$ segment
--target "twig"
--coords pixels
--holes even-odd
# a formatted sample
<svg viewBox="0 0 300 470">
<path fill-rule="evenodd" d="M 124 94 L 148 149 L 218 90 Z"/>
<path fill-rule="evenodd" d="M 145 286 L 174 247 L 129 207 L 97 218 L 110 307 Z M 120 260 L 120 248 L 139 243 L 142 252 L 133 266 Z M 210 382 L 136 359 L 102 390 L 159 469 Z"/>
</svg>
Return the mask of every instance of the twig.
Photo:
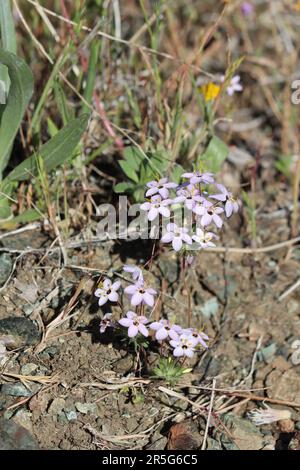
<svg viewBox="0 0 300 470">
<path fill-rule="evenodd" d="M 258 401 L 263 401 L 275 404 L 283 405 L 288 406 L 295 408 L 300 408 L 300 403 L 296 403 L 294 402 L 277 399 L 276 399 L 249 394 L 237 392 L 224 392 L 224 394 L 229 394 L 227 395 L 234 396 L 244 398 L 248 398 L 249 400 Z"/>
<path fill-rule="evenodd" d="M 289 295 L 300 286 L 300 279 L 297 280 L 297 281 L 284 292 L 279 296 L 278 301 L 280 302 Z"/>
<path fill-rule="evenodd" d="M 33 223 L 22 227 L 16 230 L 11 231 L 0 235 L 0 240 L 6 237 L 13 236 L 20 233 L 28 231 L 31 231 L 41 227 L 41 224 L 39 223 Z"/>
<path fill-rule="evenodd" d="M 208 411 L 208 415 L 206 425 L 205 432 L 202 445 L 201 450 L 205 450 L 208 433 L 210 422 L 213 406 L 214 399 L 215 395 L 215 390 L 216 380 L 214 377 L 212 384 L 212 389 L 211 398 Z"/>
</svg>

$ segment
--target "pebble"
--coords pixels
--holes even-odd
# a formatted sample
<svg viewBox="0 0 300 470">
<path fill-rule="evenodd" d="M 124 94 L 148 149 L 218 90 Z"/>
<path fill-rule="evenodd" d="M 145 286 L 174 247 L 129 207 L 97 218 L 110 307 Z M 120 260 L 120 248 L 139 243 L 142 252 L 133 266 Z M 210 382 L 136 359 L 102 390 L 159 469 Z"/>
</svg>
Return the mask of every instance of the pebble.
<svg viewBox="0 0 300 470">
<path fill-rule="evenodd" d="M 32 373 L 38 369 L 38 365 L 37 365 L 33 363 L 28 363 L 23 366 L 22 366 L 21 370 L 21 374 L 24 375 L 29 376 L 27 375 L 32 375 Z"/>
<path fill-rule="evenodd" d="M 65 406 L 65 399 L 61 398 L 55 398 L 50 405 L 48 409 L 48 413 L 52 415 L 56 415 L 61 413 L 63 410 Z"/>
<path fill-rule="evenodd" d="M 244 419 L 238 417 L 232 413 L 227 413 L 225 423 L 232 435 L 236 443 L 233 443 L 231 438 L 229 438 L 227 434 L 222 434 L 221 441 L 226 450 L 260 450 L 267 446 L 272 446 L 274 450 L 275 442 L 275 438 L 272 436 L 263 436 L 260 431 L 250 420 Z"/>
<path fill-rule="evenodd" d="M 89 412 L 92 414 L 97 415 L 97 410 L 98 412 L 97 405 L 94 403 L 86 403 L 76 402 L 75 404 L 76 410 L 83 414 L 87 414 Z"/>
<path fill-rule="evenodd" d="M 2 385 L 1 389 L 1 393 L 5 395 L 8 395 L 18 397 L 28 397 L 32 395 L 32 391 L 31 391 L 24 386 L 21 382 L 17 382 L 13 383 L 6 383 Z"/>
<path fill-rule="evenodd" d="M 0 255 L 0 285 L 3 285 L 7 280 L 9 276 L 13 265 L 12 258 L 9 254 L 5 253 L 4 253 Z"/>
<path fill-rule="evenodd" d="M 58 348 L 54 346 L 52 346 L 45 348 L 39 355 L 40 357 L 45 358 L 53 358 L 58 351 Z"/>
<path fill-rule="evenodd" d="M 36 440 L 30 432 L 22 426 L 12 420 L 7 420 L 0 417 L 0 450 L 38 450 L 39 448 L 38 444 Z"/>
<path fill-rule="evenodd" d="M 76 411 L 68 411 L 70 412 L 66 412 L 66 416 L 68 420 L 68 421 L 72 421 L 77 420 L 77 415 Z"/>
<path fill-rule="evenodd" d="M 7 349 L 15 349 L 35 344 L 37 343 L 40 337 L 40 333 L 38 328 L 35 323 L 27 318 L 21 317 L 7 317 L 0 320 L 0 340 L 4 341 Z"/>
</svg>

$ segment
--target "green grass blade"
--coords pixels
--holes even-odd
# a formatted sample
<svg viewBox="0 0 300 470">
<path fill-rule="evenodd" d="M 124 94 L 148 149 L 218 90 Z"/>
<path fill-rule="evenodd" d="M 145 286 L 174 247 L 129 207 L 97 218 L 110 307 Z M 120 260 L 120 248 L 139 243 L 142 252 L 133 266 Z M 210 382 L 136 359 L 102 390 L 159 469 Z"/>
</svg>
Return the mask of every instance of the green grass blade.
<svg viewBox="0 0 300 470">
<path fill-rule="evenodd" d="M 3 171 L 7 164 L 9 152 L 12 146 L 20 125 L 26 108 L 33 92 L 33 76 L 31 71 L 25 61 L 14 54 L 0 49 L 0 62 L 8 68 L 11 84 L 7 102 L 2 113 L 0 127 L 0 140 L 1 144 L 0 149 L 0 179 L 1 181 Z"/>
<path fill-rule="evenodd" d="M 45 171 L 48 172 L 65 162 L 71 157 L 79 142 L 87 126 L 89 115 L 85 114 L 71 121 L 52 138 L 39 149 L 38 154 L 42 159 L 43 161 Z M 11 181 L 21 181 L 26 180 L 37 174 L 37 159 L 35 153 L 16 167 L 7 177 L 3 182 L 4 183 Z"/>
<path fill-rule="evenodd" d="M 0 29 L 1 47 L 5 50 L 16 54 L 17 47 L 16 44 L 16 37 L 13 18 L 11 8 L 10 0 L 0 0 Z M 0 94 L 2 91 L 7 96 L 9 91 L 10 81 L 8 71 L 4 65 L 0 64 L 0 80 L 3 84 L 2 86 L 5 90 L 0 90 Z"/>
<path fill-rule="evenodd" d="M 10 0 L 1 0 L 0 5 L 0 22 L 1 40 L 2 48 L 7 51 L 11 52 L 15 54 L 17 49 L 16 42 L 16 37 L 13 18 L 11 9 Z"/>
</svg>

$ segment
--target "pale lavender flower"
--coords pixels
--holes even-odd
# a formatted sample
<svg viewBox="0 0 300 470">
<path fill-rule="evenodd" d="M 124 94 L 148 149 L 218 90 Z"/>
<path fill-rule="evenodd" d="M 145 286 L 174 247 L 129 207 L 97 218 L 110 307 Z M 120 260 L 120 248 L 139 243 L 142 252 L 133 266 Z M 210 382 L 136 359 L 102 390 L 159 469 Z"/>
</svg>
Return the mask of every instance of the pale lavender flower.
<svg viewBox="0 0 300 470">
<path fill-rule="evenodd" d="M 154 297 L 157 293 L 154 289 L 150 288 L 146 288 L 142 282 L 137 281 L 136 283 L 128 286 L 124 289 L 125 293 L 129 295 L 130 297 L 130 301 L 131 305 L 136 306 L 141 304 L 145 304 L 151 307 L 154 305 Z"/>
<path fill-rule="evenodd" d="M 148 211 L 148 216 L 147 216 L 149 221 L 152 221 L 160 214 L 165 217 L 170 217 L 170 211 L 168 207 L 166 206 L 170 205 L 171 201 L 171 200 L 168 199 L 162 200 L 161 196 L 157 195 L 151 197 L 151 200 L 141 204 L 140 208 L 145 211 Z"/>
<path fill-rule="evenodd" d="M 189 179 L 191 184 L 203 183 L 208 184 L 213 183 L 214 181 L 213 174 L 208 172 L 202 173 L 198 171 L 194 171 L 196 172 L 191 172 L 183 173 L 181 176 Z"/>
<path fill-rule="evenodd" d="M 227 190 L 222 184 L 216 184 L 217 189 L 219 189 L 220 193 L 218 194 L 211 195 L 210 197 L 215 199 L 219 201 L 225 202 L 225 213 L 227 217 L 231 217 L 232 213 L 237 213 L 239 209 L 239 205 L 237 200 L 233 197 L 232 193 Z"/>
<path fill-rule="evenodd" d="M 248 413 L 248 417 L 253 421 L 255 425 L 260 426 L 266 424 L 268 424 L 282 420 L 291 419 L 291 412 L 288 410 L 276 409 L 272 408 L 265 404 L 264 403 L 265 408 L 258 409 L 257 408 Z"/>
<path fill-rule="evenodd" d="M 183 329 L 182 333 L 192 337 L 197 341 L 197 344 L 201 344 L 206 350 L 208 348 L 207 344 L 204 342 L 209 340 L 209 338 L 206 334 L 199 330 L 195 328 L 194 328 Z"/>
<path fill-rule="evenodd" d="M 139 316 L 134 313 L 135 312 L 130 311 L 126 314 L 126 318 L 121 318 L 118 323 L 122 326 L 126 328 L 128 328 L 128 337 L 132 338 L 136 336 L 140 333 L 144 336 L 146 337 L 150 334 L 149 333 L 146 326 L 145 326 L 148 322 L 147 318 L 144 316 Z"/>
<path fill-rule="evenodd" d="M 226 88 L 226 91 L 229 96 L 231 96 L 236 92 L 242 91 L 243 89 L 243 87 L 241 83 L 240 82 L 240 76 L 238 75 L 233 76 L 230 81 Z M 225 80 L 225 76 L 222 76 L 221 79 L 222 83 Z"/>
<path fill-rule="evenodd" d="M 171 324 L 168 320 L 163 319 L 159 321 L 151 323 L 149 327 L 155 331 L 156 331 L 155 336 L 155 338 L 159 341 L 161 341 L 169 337 L 173 340 L 178 340 L 180 334 L 182 330 L 180 326 L 175 324 Z"/>
<path fill-rule="evenodd" d="M 201 226 L 205 227 L 212 223 L 213 222 L 218 228 L 222 228 L 223 222 L 219 214 L 223 213 L 224 209 L 220 207 L 216 206 L 215 206 L 211 203 L 207 201 L 207 202 L 198 208 L 197 213 L 198 215 L 202 216 L 200 220 Z"/>
<path fill-rule="evenodd" d="M 113 322 L 111 320 L 112 314 L 110 313 L 106 313 L 100 322 L 100 332 L 101 334 L 105 332 L 108 327 L 112 327 L 113 326 Z"/>
<path fill-rule="evenodd" d="M 169 223 L 166 227 L 167 233 L 166 233 L 162 236 L 161 241 L 163 243 L 168 243 L 172 242 L 172 246 L 175 251 L 179 251 L 182 247 L 184 243 L 190 245 L 192 244 L 192 240 L 190 236 L 188 234 L 188 229 L 183 227 L 179 227 L 175 224 L 173 223 Z"/>
<path fill-rule="evenodd" d="M 115 281 L 113 284 L 110 279 L 106 278 L 100 284 L 98 288 L 95 292 L 95 296 L 100 298 L 99 299 L 98 303 L 100 307 L 101 306 L 105 304 L 108 300 L 112 302 L 117 302 L 119 297 L 117 291 L 120 287 L 121 283 L 120 281 Z"/>
<path fill-rule="evenodd" d="M 253 5 L 249 2 L 246 1 L 241 4 L 241 11 L 244 16 L 248 16 L 252 14 L 254 9 Z"/>
<path fill-rule="evenodd" d="M 187 185 L 189 186 L 179 188 L 177 192 L 177 197 L 173 198 L 173 203 L 184 203 L 185 206 L 190 210 L 194 210 L 195 206 L 199 203 L 203 203 L 206 199 L 204 197 L 200 195 L 200 192 L 198 188 L 191 184 Z"/>
<path fill-rule="evenodd" d="M 130 273 L 133 280 L 138 280 L 141 282 L 143 282 L 143 276 L 142 271 L 139 267 L 132 265 L 124 265 L 123 267 L 123 271 Z"/>
<path fill-rule="evenodd" d="M 174 348 L 173 355 L 176 357 L 186 356 L 190 358 L 194 356 L 195 348 L 198 344 L 197 339 L 193 338 L 190 334 L 186 334 L 182 333 L 178 339 L 179 340 L 172 340 L 170 341 L 170 345 Z"/>
<path fill-rule="evenodd" d="M 192 239 L 201 246 L 201 248 L 215 247 L 216 246 L 212 241 L 212 240 L 217 238 L 217 236 L 212 232 L 207 232 L 203 230 L 200 228 L 196 228 L 196 234 L 192 236 Z"/>
<path fill-rule="evenodd" d="M 169 182 L 167 178 L 163 178 L 157 181 L 152 181 L 148 182 L 146 186 L 149 188 L 146 193 L 146 197 L 149 197 L 154 195 L 158 193 L 163 199 L 165 199 L 169 197 L 169 189 L 178 187 L 177 186 L 177 184 L 173 182 Z"/>
</svg>

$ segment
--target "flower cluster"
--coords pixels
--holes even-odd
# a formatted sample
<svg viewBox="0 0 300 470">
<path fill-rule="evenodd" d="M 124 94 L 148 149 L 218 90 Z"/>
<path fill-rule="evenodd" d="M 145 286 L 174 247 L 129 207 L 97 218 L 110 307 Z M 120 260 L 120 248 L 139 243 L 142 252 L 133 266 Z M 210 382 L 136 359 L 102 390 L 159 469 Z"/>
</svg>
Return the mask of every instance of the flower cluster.
<svg viewBox="0 0 300 470">
<path fill-rule="evenodd" d="M 171 218 L 172 207 L 178 207 L 178 205 L 190 212 L 192 216 L 192 225 L 190 229 L 180 226 L 173 222 L 167 224 L 161 239 L 161 243 L 171 243 L 174 250 L 179 251 L 183 248 L 189 249 L 193 245 L 193 249 L 207 248 L 215 246 L 214 241 L 219 237 L 208 228 L 214 225 L 216 229 L 222 228 L 223 224 L 222 214 L 228 218 L 239 210 L 239 202 L 234 198 L 232 193 L 224 186 L 215 182 L 214 175 L 208 172 L 195 171 L 195 172 L 182 173 L 182 177 L 185 181 L 179 185 L 165 178 L 147 183 L 147 188 L 145 196 L 148 200 L 140 205 L 141 210 L 147 211 L 147 216 L 149 221 L 153 221 L 160 215 L 164 218 Z M 176 191 L 171 198 L 170 190 Z M 213 192 L 210 188 L 214 188 Z"/>
<path fill-rule="evenodd" d="M 165 319 L 153 322 L 144 315 L 144 311 L 145 307 L 153 307 L 155 302 L 156 290 L 146 284 L 144 278 L 142 270 L 136 266 L 126 265 L 122 267 L 124 271 L 131 274 L 131 282 L 124 290 L 132 307 L 136 307 L 136 311 L 129 310 L 117 323 L 113 321 L 111 313 L 106 313 L 100 323 L 100 333 L 104 333 L 109 328 L 115 328 L 119 325 L 128 331 L 126 333 L 129 338 L 135 338 L 139 335 L 146 338 L 152 334 L 156 340 L 161 344 L 165 341 L 173 350 L 174 357 L 180 357 L 185 356 L 191 358 L 196 350 L 201 346 L 206 349 L 208 347 L 206 342 L 209 338 L 206 334 L 193 328 L 184 328 Z M 121 281 L 112 282 L 108 277 L 101 281 L 99 286 L 95 292 L 95 296 L 99 298 L 98 302 L 101 307 L 109 301 L 114 303 L 119 301 L 119 293 L 117 292 L 121 286 Z"/>
<path fill-rule="evenodd" d="M 176 357 L 180 357 L 185 356 L 191 358 L 199 345 L 206 349 L 208 348 L 206 342 L 209 338 L 206 334 L 193 328 L 188 328 L 184 329 L 180 326 L 175 324 L 171 324 L 168 320 L 162 319 L 160 321 L 150 322 L 146 316 L 137 314 L 130 310 L 123 319 L 122 317 L 118 322 L 121 326 L 128 329 L 127 333 L 129 338 L 135 338 L 139 333 L 145 337 L 149 336 L 151 329 L 154 333 L 155 339 L 160 343 L 166 340 L 173 349 L 173 355 Z"/>
</svg>

